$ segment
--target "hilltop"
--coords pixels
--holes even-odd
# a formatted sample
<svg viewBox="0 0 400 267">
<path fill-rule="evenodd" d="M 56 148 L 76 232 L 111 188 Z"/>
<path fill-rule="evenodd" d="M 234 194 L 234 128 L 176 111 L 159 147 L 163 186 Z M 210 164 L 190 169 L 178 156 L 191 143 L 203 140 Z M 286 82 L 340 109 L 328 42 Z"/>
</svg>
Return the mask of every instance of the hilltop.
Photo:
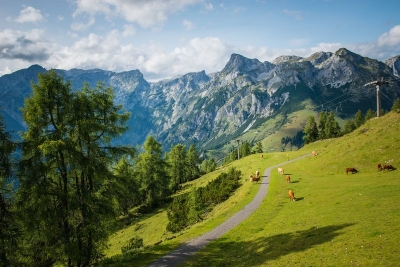
<svg viewBox="0 0 400 267">
<path fill-rule="evenodd" d="M 392 81 L 381 89 L 382 109 L 389 110 L 393 104 L 393 100 L 400 94 L 399 80 L 399 57 L 394 57 L 383 62 L 356 54 L 342 47 L 334 53 L 321 51 L 306 58 L 291 55 L 281 56 L 270 62 L 247 58 L 238 54 L 232 54 L 222 71 L 208 74 L 201 70 L 158 82 L 147 82 L 139 69 L 117 73 L 100 69 L 84 70 L 77 69 L 65 70 L 56 70 L 65 80 L 70 81 L 73 90 L 82 89 L 84 81 L 94 88 L 99 81 L 114 88 L 116 104 L 120 104 L 132 114 L 128 124 L 130 130 L 118 140 L 118 143 L 135 145 L 143 143 L 147 136 L 152 135 L 166 148 L 179 143 L 188 146 L 193 143 L 202 151 L 218 160 L 231 150 L 238 138 L 253 144 L 261 140 L 265 152 L 295 149 L 299 147 L 284 147 L 281 143 L 282 137 L 292 137 L 302 130 L 304 122 L 309 115 L 317 115 L 320 111 L 334 112 L 338 122 L 351 117 L 360 109 L 364 112 L 376 108 L 375 86 L 363 86 L 379 78 Z M 36 83 L 38 73 L 48 71 L 40 66 L 34 65 L 28 68 L 0 77 L 0 104 L 8 129 L 16 133 L 25 127 L 20 114 L 20 109 L 23 105 L 24 98 L 31 94 L 31 82 Z"/>
</svg>

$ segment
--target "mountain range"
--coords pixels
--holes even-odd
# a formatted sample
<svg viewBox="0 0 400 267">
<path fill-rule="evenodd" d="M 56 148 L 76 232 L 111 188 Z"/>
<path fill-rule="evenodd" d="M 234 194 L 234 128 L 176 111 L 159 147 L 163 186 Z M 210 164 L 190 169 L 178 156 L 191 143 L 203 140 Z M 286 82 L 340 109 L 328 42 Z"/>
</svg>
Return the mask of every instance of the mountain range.
<svg viewBox="0 0 400 267">
<path fill-rule="evenodd" d="M 381 79 L 390 82 L 380 87 L 382 108 L 388 111 L 400 93 L 400 56 L 393 57 L 383 62 L 356 54 L 342 47 L 334 53 L 328 52 L 318 52 L 306 58 L 295 56 L 281 56 L 270 62 L 247 58 L 238 54 L 232 54 L 222 71 L 208 74 L 204 71 L 189 73 L 169 79 L 155 82 L 146 81 L 139 69 L 118 73 L 99 69 L 85 70 L 78 69 L 64 70 L 56 70 L 66 81 L 70 81 L 74 90 L 79 90 L 85 82 L 94 88 L 99 81 L 113 87 L 115 94 L 115 103 L 120 104 L 132 114 L 129 123 L 129 131 L 117 142 L 134 145 L 142 144 L 148 135 L 152 135 L 167 149 L 178 143 L 188 145 L 194 143 L 202 151 L 210 151 L 218 149 L 232 147 L 236 140 L 245 140 L 253 143 L 261 140 L 265 151 L 277 149 L 281 146 L 279 139 L 267 139 L 275 134 L 282 133 L 278 136 L 293 135 L 298 131 L 302 131 L 307 115 L 317 115 L 321 111 L 334 111 L 339 120 L 344 120 L 354 115 L 359 109 L 365 112 L 369 109 L 376 110 L 377 103 L 375 85 L 364 85 Z M 23 105 L 25 98 L 31 96 L 31 83 L 37 83 L 39 73 L 47 70 L 36 64 L 26 69 L 22 69 L 0 77 L 0 112 L 5 119 L 7 130 L 13 131 L 15 137 L 25 127 L 21 117 L 20 109 Z"/>
</svg>

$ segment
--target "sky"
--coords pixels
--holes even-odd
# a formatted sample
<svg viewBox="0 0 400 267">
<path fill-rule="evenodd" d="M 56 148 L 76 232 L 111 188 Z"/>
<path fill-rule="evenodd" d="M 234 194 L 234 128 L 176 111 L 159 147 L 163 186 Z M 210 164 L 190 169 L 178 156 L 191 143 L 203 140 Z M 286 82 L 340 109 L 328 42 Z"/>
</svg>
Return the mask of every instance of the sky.
<svg viewBox="0 0 400 267">
<path fill-rule="evenodd" d="M 157 81 L 171 78 L 191 72 L 204 71 L 210 73 L 221 71 L 233 53 L 239 54 L 249 58 L 272 62 L 276 57 L 284 55 L 292 55 L 307 57 L 318 51 L 334 52 L 343 47 L 363 56 L 383 61 L 400 54 L 400 0 L 394 0 L 132 0 L 0 0 L 0 76 L 37 64 L 48 69 L 99 69 L 120 72 L 139 69 L 147 81 Z"/>
</svg>

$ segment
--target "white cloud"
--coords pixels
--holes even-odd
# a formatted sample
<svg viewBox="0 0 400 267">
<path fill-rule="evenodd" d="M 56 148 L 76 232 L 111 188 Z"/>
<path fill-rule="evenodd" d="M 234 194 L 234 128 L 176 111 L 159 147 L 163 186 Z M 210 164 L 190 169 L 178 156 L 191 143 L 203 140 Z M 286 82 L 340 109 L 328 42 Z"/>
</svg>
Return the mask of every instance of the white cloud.
<svg viewBox="0 0 400 267">
<path fill-rule="evenodd" d="M 390 30 L 389 33 L 385 33 L 380 36 L 378 40 L 378 45 L 381 46 L 395 46 L 400 45 L 400 25 L 397 25 Z"/>
<path fill-rule="evenodd" d="M 71 25 L 71 29 L 75 31 L 82 31 L 87 29 L 92 25 L 95 23 L 95 18 L 92 16 L 85 16 L 85 18 L 81 18 L 87 21 L 76 21 Z"/>
<path fill-rule="evenodd" d="M 26 8 L 20 11 L 20 15 L 14 20 L 19 23 L 24 23 L 31 22 L 36 23 L 44 20 L 44 18 L 41 13 L 41 11 L 36 9 L 32 7 L 26 7 Z"/>
<path fill-rule="evenodd" d="M 64 19 L 64 17 L 60 15 L 59 14 L 58 19 L 59 21 L 63 21 Z"/>
<path fill-rule="evenodd" d="M 35 29 L 28 32 L 14 31 L 7 29 L 0 33 L 0 59 L 4 59 L 11 60 L 16 59 L 25 61 L 30 62 L 42 61 L 46 60 L 49 56 L 48 48 L 50 45 L 46 40 L 44 35 L 44 31 L 42 30 Z"/>
<path fill-rule="evenodd" d="M 134 26 L 130 24 L 128 25 L 124 25 L 124 30 L 122 34 L 124 37 L 133 36 L 135 34 L 136 30 Z"/>
<path fill-rule="evenodd" d="M 86 0 L 84 1 L 76 1 L 77 7 L 74 13 L 74 17 L 77 17 L 83 14 L 86 14 L 93 17 L 97 14 L 103 14 L 107 17 L 119 16 L 130 22 L 136 23 L 145 28 L 163 25 L 163 23 L 167 20 L 169 15 L 177 11 L 181 10 L 187 6 L 202 2 L 204 0 Z"/>
<path fill-rule="evenodd" d="M 182 23 L 182 24 L 185 29 L 185 30 L 189 31 L 195 28 L 194 24 L 190 21 L 185 19 Z"/>
<path fill-rule="evenodd" d="M 213 4 L 211 3 L 204 3 L 204 5 L 206 9 L 206 10 L 211 11 L 214 9 Z"/>
</svg>

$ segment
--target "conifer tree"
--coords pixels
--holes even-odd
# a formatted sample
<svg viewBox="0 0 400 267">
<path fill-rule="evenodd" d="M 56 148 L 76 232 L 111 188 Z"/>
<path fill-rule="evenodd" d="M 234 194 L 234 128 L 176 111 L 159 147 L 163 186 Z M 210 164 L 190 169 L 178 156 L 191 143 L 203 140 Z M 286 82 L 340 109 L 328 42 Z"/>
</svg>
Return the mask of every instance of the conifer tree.
<svg viewBox="0 0 400 267">
<path fill-rule="evenodd" d="M 184 182 L 188 181 L 188 177 L 187 158 L 186 160 L 187 155 L 186 148 L 181 144 L 176 144 L 171 150 L 168 154 L 166 161 L 168 165 L 169 176 L 171 177 L 170 184 L 170 188 L 172 192 L 176 192 L 179 188 L 180 184 L 184 183 Z"/>
<path fill-rule="evenodd" d="M 188 176 L 188 180 L 190 181 L 198 178 L 199 176 L 200 178 L 200 170 L 199 166 L 201 163 L 199 153 L 195 145 L 193 143 L 189 148 L 188 152 L 187 153 L 187 160 Z"/>
<path fill-rule="evenodd" d="M 0 115 L 0 266 L 18 266 L 17 258 L 15 256 L 18 249 L 18 231 L 19 231 L 16 220 L 15 214 L 12 210 L 12 202 L 13 194 L 10 182 L 11 175 L 13 170 L 12 165 L 11 155 L 15 148 L 15 144 L 12 140 L 11 135 L 6 131 L 2 116 Z"/>
<path fill-rule="evenodd" d="M 26 241 L 30 245 L 29 254 L 33 266 L 49 266 L 60 262 L 67 266 L 90 266 L 100 257 L 108 235 L 108 222 L 115 217 L 112 189 L 115 179 L 110 167 L 125 153 L 131 153 L 130 149 L 111 145 L 111 140 L 127 130 L 125 124 L 129 117 L 129 113 L 123 113 L 120 106 L 115 106 L 113 102 L 114 95 L 112 90 L 99 83 L 96 88 L 90 88 L 86 83 L 82 90 L 75 93 L 71 92 L 71 83 L 65 82 L 55 71 L 39 74 L 38 84 L 32 84 L 33 94 L 25 100 L 25 105 L 22 110 L 27 129 L 23 134 L 22 157 L 19 164 L 19 204 L 25 216 L 24 221 Z"/>
<path fill-rule="evenodd" d="M 162 145 L 156 141 L 154 137 L 150 136 L 146 139 L 143 147 L 145 151 L 139 155 L 139 159 L 137 164 L 136 169 L 141 185 L 141 193 L 143 201 L 147 208 L 151 209 L 155 207 L 164 201 L 170 192 L 168 188 L 169 184 L 169 177 L 166 171 L 166 164 L 162 157 Z"/>
<path fill-rule="evenodd" d="M 356 114 L 355 115 L 354 122 L 357 128 L 359 128 L 363 123 L 364 125 L 365 119 L 365 118 L 361 110 L 358 110 Z"/>
<path fill-rule="evenodd" d="M 319 131 L 318 136 L 320 140 L 326 139 L 326 132 L 325 130 L 327 118 L 327 113 L 325 111 L 321 111 L 323 112 L 320 112 L 319 119 L 318 129 Z"/>
<path fill-rule="evenodd" d="M 303 139 L 306 144 L 308 144 L 316 141 L 317 139 L 318 141 L 318 129 L 317 125 L 313 116 L 309 116 L 305 127 L 303 131 L 304 133 Z"/>
</svg>

